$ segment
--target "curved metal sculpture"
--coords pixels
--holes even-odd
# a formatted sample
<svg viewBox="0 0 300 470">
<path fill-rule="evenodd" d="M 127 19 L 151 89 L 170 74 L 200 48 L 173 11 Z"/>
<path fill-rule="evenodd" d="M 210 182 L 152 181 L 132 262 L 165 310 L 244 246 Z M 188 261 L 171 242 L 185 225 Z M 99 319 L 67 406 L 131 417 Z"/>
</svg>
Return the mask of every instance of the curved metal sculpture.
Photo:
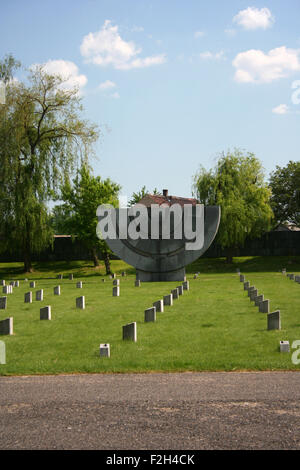
<svg viewBox="0 0 300 470">
<path fill-rule="evenodd" d="M 200 257 L 209 247 L 215 238 L 219 225 L 221 212 L 219 206 L 204 206 L 204 240 L 203 245 L 200 249 L 186 250 L 186 243 L 192 241 L 187 239 L 183 235 L 181 239 L 161 239 L 161 229 L 159 239 L 154 239 L 150 236 L 146 239 L 139 238 L 135 239 L 128 237 L 125 239 L 115 238 L 106 238 L 106 241 L 111 250 L 120 258 L 136 268 L 136 278 L 144 282 L 155 281 L 183 281 L 185 274 L 185 266 L 191 263 Z M 116 209 L 116 217 L 117 233 L 119 233 L 119 224 L 118 209 Z M 196 214 L 194 209 L 192 217 L 194 227 Z M 147 207 L 149 221 L 151 226 L 151 213 Z M 174 231 L 174 224 L 171 224 L 171 235 Z M 129 214 L 127 224 L 132 220 Z"/>
</svg>

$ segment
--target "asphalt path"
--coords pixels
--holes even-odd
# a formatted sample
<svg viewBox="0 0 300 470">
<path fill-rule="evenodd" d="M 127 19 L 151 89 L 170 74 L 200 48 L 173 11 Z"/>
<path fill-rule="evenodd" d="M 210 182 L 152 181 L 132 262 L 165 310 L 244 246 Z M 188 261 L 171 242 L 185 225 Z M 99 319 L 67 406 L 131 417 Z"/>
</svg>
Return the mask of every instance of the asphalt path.
<svg viewBox="0 0 300 470">
<path fill-rule="evenodd" d="M 56 449 L 113 450 L 192 449 L 203 450 L 300 449 L 300 372 L 202 372 L 196 373 L 109 374 L 5 377 L 0 377 L 0 449 L 52 450 Z"/>
</svg>

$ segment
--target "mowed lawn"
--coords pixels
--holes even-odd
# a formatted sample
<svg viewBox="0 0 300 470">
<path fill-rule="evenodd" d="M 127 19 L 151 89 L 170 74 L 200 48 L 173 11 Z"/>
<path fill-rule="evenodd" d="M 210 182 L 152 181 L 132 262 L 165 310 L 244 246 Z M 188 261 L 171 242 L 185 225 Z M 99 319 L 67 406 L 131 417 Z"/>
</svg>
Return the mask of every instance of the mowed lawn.
<svg viewBox="0 0 300 470">
<path fill-rule="evenodd" d="M 0 364 L 0 375 L 117 372 L 250 370 L 299 369 L 291 360 L 293 350 L 289 353 L 279 353 L 279 340 L 289 340 L 291 346 L 294 340 L 300 340 L 300 284 L 290 280 L 279 272 L 280 267 L 286 267 L 288 272 L 300 273 L 299 256 L 291 267 L 287 265 L 288 260 L 244 258 L 236 259 L 234 266 L 227 267 L 223 260 L 201 260 L 188 269 L 187 278 L 190 282 L 190 290 L 184 294 L 162 313 L 157 313 L 156 323 L 144 323 L 144 310 L 170 292 L 180 282 L 142 283 L 140 288 L 134 286 L 134 270 L 120 261 L 113 261 L 113 267 L 120 281 L 120 297 L 112 297 L 112 280 L 104 275 L 103 267 L 96 270 L 81 262 L 68 264 L 41 265 L 25 280 L 18 264 L 1 264 L 0 269 L 0 279 L 20 279 L 20 288 L 14 288 L 13 294 L 8 294 L 8 308 L 0 311 L 0 320 L 13 316 L 14 326 L 14 336 L 0 336 L 6 347 L 6 364 Z M 260 312 L 249 299 L 235 270 L 238 265 L 251 284 L 270 301 L 270 311 L 280 309 L 282 329 L 278 331 L 267 331 L 267 315 Z M 122 325 L 137 321 L 137 342 L 122 341 Z M 52 321 L 40 320 L 39 313 L 41 306 L 51 305 Z M 99 358 L 99 343 L 110 343 L 111 358 Z M 86 307 L 83 311 L 75 308 L 75 298 L 85 295 Z M 24 304 L 24 294 L 30 290 L 33 294 L 33 304 Z M 44 289 L 44 301 L 36 301 L 34 292 L 39 289 Z M 61 285 L 61 295 L 56 297 L 52 291 L 56 285 Z M 54 279 L 60 271 L 65 274 L 63 280 Z M 29 288 L 29 280 L 36 280 L 36 288 Z M 78 280 L 83 280 L 83 289 L 75 288 Z M 69 272 L 75 273 L 72 281 L 67 278 Z M 194 271 L 200 271 L 198 278 L 193 280 Z M 127 270 L 127 277 L 121 277 L 121 270 Z"/>
</svg>

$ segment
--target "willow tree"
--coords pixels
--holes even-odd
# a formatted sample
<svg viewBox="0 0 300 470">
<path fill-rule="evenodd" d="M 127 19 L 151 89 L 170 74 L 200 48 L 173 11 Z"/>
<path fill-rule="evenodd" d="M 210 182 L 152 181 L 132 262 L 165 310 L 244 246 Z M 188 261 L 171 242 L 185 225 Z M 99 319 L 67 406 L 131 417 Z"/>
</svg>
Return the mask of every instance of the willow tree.
<svg viewBox="0 0 300 470">
<path fill-rule="evenodd" d="M 232 152 L 220 155 L 215 168 L 207 171 L 202 167 L 194 177 L 193 192 L 200 202 L 206 205 L 221 205 L 221 219 L 216 241 L 226 250 L 228 263 L 232 263 L 232 258 L 236 248 L 243 246 L 246 238 L 259 237 L 270 228 L 273 215 L 270 205 L 271 192 L 264 180 L 264 173 L 260 161 L 251 153 L 244 153 L 237 149 Z"/>
<path fill-rule="evenodd" d="M 58 75 L 48 75 L 41 66 L 37 66 L 29 71 L 26 81 L 10 80 L 6 82 L 6 98 L 5 105 L 0 106 L 0 250 L 20 251 L 23 255 L 25 271 L 32 271 L 32 252 L 39 252 L 51 243 L 52 237 L 47 206 L 47 202 L 57 196 L 59 188 L 67 176 L 74 172 L 78 164 L 87 161 L 93 144 L 98 137 L 98 129 L 80 117 L 83 110 L 77 88 L 70 89 L 66 88 L 66 80 Z M 5 68 L 4 61 L 1 68 Z"/>
</svg>

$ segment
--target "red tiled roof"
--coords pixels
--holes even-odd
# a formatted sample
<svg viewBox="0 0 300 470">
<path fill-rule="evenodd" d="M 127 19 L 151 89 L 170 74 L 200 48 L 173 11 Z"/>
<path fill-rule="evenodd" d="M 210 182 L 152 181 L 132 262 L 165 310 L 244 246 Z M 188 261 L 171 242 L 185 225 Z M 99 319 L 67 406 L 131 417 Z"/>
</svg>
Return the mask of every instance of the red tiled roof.
<svg viewBox="0 0 300 470">
<path fill-rule="evenodd" d="M 151 204 L 156 204 L 160 205 L 163 204 L 167 204 L 170 206 L 174 204 L 178 204 L 182 206 L 185 204 L 188 204 L 195 205 L 199 202 L 195 199 L 193 198 L 183 198 L 185 197 L 170 196 L 156 195 L 146 194 L 139 202 L 139 204 L 143 204 L 147 207 L 151 207 Z"/>
</svg>

